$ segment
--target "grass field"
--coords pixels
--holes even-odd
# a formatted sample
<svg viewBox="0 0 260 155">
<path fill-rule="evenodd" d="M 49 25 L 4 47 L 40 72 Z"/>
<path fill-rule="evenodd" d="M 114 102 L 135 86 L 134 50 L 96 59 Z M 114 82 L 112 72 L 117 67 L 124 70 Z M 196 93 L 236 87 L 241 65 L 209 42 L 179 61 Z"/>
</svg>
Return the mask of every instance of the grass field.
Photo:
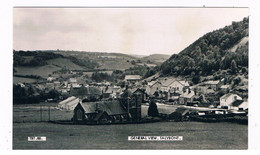
<svg viewBox="0 0 260 155">
<path fill-rule="evenodd" d="M 22 82 L 29 83 L 33 83 L 37 81 L 38 80 L 30 78 L 16 77 L 14 75 L 13 80 L 13 84 L 16 84 Z"/>
<path fill-rule="evenodd" d="M 48 105 L 51 109 L 51 119 L 70 119 L 73 113 L 71 112 L 65 112 L 54 109 L 57 103 L 43 103 L 38 105 L 14 105 L 13 116 L 13 149 L 247 149 L 248 143 L 248 126 L 232 123 L 213 123 L 191 122 L 161 122 L 142 124 L 130 124 L 108 125 L 69 125 L 55 124 L 47 122 L 48 118 Z M 183 136 L 183 141 L 161 142 L 151 142 L 145 141 L 141 142 L 135 141 L 128 141 L 127 136 Z M 47 141 L 43 142 L 27 142 L 28 136 L 46 136 Z M 40 105 L 42 106 L 42 117 L 44 122 L 40 122 L 40 113 L 39 109 Z M 144 106 L 142 109 L 143 116 L 146 114 L 148 107 Z"/>
</svg>

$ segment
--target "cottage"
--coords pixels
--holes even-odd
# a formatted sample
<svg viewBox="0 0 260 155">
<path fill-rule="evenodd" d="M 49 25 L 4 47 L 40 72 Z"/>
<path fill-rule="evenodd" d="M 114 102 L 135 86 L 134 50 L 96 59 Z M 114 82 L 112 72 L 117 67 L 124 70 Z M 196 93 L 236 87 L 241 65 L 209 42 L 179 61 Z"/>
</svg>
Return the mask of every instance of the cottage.
<svg viewBox="0 0 260 155">
<path fill-rule="evenodd" d="M 214 91 L 218 90 L 221 86 L 224 80 L 224 79 L 220 80 L 212 80 L 204 82 L 203 85 L 209 88 L 214 90 Z"/>
<path fill-rule="evenodd" d="M 189 91 L 185 93 L 181 95 L 180 94 L 179 100 L 179 104 L 187 104 L 189 102 L 193 102 L 193 101 L 195 97 L 195 95 L 194 91 Z"/>
<path fill-rule="evenodd" d="M 148 95 L 154 95 L 155 92 L 161 89 L 162 84 L 160 83 L 162 82 L 156 81 L 152 81 L 150 82 L 149 82 L 146 88 L 146 90 L 145 90 Z"/>
<path fill-rule="evenodd" d="M 242 98 L 236 94 L 229 93 L 227 94 L 226 94 L 221 97 L 220 98 L 220 107 L 224 108 L 229 109 L 232 107 L 232 103 L 238 100 L 240 100 L 241 103 L 242 99 Z"/>
<path fill-rule="evenodd" d="M 74 115 L 73 117 L 74 121 L 83 121 L 97 123 L 103 123 L 122 122 L 127 121 L 127 120 L 129 117 L 127 112 L 121 105 L 119 101 L 112 101 L 110 102 L 88 102 L 78 103 L 74 110 Z"/>
</svg>

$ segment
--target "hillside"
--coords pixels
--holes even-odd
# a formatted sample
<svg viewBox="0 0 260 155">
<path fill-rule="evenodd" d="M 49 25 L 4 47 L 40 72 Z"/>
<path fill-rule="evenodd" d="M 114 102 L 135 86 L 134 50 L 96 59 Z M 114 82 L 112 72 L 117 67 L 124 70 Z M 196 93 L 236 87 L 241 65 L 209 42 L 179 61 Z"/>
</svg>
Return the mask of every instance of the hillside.
<svg viewBox="0 0 260 155">
<path fill-rule="evenodd" d="M 54 73 L 52 72 L 58 71 L 62 69 L 75 70 L 79 70 L 94 69 L 94 68 L 99 65 L 95 62 L 88 59 L 78 59 L 72 56 L 65 56 L 51 52 L 33 51 L 14 51 L 14 57 L 13 55 L 14 63 L 13 62 L 14 69 L 14 75 L 17 76 L 39 76 L 44 78 L 48 77 L 48 75 Z"/>
<path fill-rule="evenodd" d="M 153 54 L 142 58 L 141 59 L 143 62 L 154 63 L 158 65 L 162 64 L 163 62 L 170 58 L 170 55 L 160 54 Z"/>
<path fill-rule="evenodd" d="M 242 71 L 242 69 L 247 71 L 248 65 L 248 29 L 249 19 L 245 17 L 242 21 L 238 22 L 232 22 L 232 25 L 226 26 L 225 27 L 206 34 L 197 40 L 182 51 L 178 54 L 174 54 L 166 61 L 161 65 L 160 70 L 163 76 L 172 75 L 193 75 L 204 76 L 211 75 L 220 70 L 226 70 L 230 73 L 235 74 Z"/>
</svg>

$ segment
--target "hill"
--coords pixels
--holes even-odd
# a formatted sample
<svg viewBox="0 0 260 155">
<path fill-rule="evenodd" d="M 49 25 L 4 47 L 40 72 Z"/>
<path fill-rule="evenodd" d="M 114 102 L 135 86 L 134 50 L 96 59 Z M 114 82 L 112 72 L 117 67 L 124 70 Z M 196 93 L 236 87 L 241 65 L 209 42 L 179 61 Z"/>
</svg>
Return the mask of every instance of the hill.
<svg viewBox="0 0 260 155">
<path fill-rule="evenodd" d="M 160 54 L 154 54 L 141 58 L 141 61 L 149 63 L 154 63 L 158 65 L 160 65 L 165 61 L 170 58 L 170 55 Z"/>
<path fill-rule="evenodd" d="M 172 75 L 193 75 L 204 76 L 211 75 L 218 71 L 222 70 L 226 70 L 230 73 L 235 74 L 243 70 L 247 72 L 248 64 L 248 29 L 249 19 L 245 17 L 242 21 L 238 22 L 232 22 L 232 25 L 226 26 L 225 27 L 206 34 L 197 40 L 182 51 L 178 54 L 174 54 L 166 61 L 161 65 L 160 70 L 163 76 Z"/>
<path fill-rule="evenodd" d="M 72 70 L 81 70 L 94 69 L 94 68 L 99 65 L 97 63 L 86 58 L 84 59 L 78 59 L 72 56 L 66 56 L 48 51 L 43 52 L 41 51 L 14 51 L 13 59 L 14 59 L 13 65 L 14 67 L 14 76 L 32 76 L 30 75 L 44 77 L 44 78 L 48 77 L 48 75 L 54 73 L 52 72 L 58 71 L 63 69 Z"/>
</svg>

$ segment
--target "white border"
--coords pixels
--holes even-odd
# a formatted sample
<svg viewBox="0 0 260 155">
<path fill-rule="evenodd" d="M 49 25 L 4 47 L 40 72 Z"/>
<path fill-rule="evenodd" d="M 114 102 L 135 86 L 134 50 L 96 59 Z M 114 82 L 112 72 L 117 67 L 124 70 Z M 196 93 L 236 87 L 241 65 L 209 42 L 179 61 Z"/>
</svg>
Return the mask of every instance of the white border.
<svg viewBox="0 0 260 155">
<path fill-rule="evenodd" d="M 81 6 L 91 7 L 100 6 L 98 7 L 107 6 L 132 6 L 130 7 L 139 6 L 166 7 L 166 6 L 187 7 L 199 7 L 203 6 L 210 7 L 221 7 L 225 6 L 230 7 L 250 7 L 250 20 L 249 24 L 250 28 L 249 59 L 249 101 L 250 105 L 249 112 L 249 150 L 260 149 L 259 141 L 260 137 L 259 131 L 259 115 L 260 95 L 258 95 L 259 89 L 259 61 L 259 37 L 259 14 L 258 1 L 250 0 L 216 0 L 212 1 L 202 0 L 184 0 L 180 1 L 166 0 L 126 0 L 87 0 L 89 1 L 81 0 L 37 0 L 20 0 L 16 1 L 12 1 L 6 1 L 1 3 L 0 13 L 1 19 L 0 29 L 1 31 L 1 59 L 0 64 L 2 73 L 1 76 L 1 88 L 0 92 L 2 100 L 0 116 L 1 120 L 0 129 L 0 148 L 6 150 L 12 150 L 12 115 L 10 115 L 12 112 L 12 50 L 12 10 L 14 6 L 46 6 L 51 7 L 55 6 L 70 7 Z M 229 151 L 217 151 L 218 155 L 227 152 L 230 153 Z M 147 152 L 148 153 L 158 153 L 157 151 Z M 187 151 L 186 153 L 195 153 L 193 152 Z M 203 151 L 199 151 L 200 154 L 205 152 Z M 232 153 L 238 153 L 236 150 Z M 249 151 L 250 153 L 254 153 L 254 151 Z M 136 152 L 143 153 L 142 151 L 138 151 Z M 182 153 L 178 151 L 174 153 Z M 35 154 L 37 152 L 31 152 Z"/>
</svg>

